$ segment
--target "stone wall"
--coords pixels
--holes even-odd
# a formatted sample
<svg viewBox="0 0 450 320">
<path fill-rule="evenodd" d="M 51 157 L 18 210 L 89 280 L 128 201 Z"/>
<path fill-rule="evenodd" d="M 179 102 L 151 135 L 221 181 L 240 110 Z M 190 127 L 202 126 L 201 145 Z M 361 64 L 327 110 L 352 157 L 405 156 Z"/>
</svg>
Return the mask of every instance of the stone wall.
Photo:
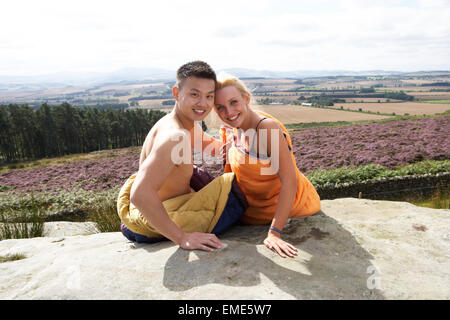
<svg viewBox="0 0 450 320">
<path fill-rule="evenodd" d="M 450 172 L 445 173 L 417 175 L 389 178 L 384 178 L 354 183 L 332 184 L 328 184 L 324 186 L 316 188 L 322 200 L 350 197 L 358 198 L 361 192 L 361 197 L 366 199 L 383 200 L 397 200 L 403 198 L 423 196 L 428 197 L 434 194 L 438 189 L 441 191 L 448 191 L 450 187 Z"/>
</svg>

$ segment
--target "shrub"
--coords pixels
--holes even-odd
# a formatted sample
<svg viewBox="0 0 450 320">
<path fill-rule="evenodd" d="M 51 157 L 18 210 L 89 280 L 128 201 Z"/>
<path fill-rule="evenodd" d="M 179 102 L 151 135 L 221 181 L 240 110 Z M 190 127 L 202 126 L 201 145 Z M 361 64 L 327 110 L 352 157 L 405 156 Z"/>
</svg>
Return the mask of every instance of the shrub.
<svg viewBox="0 0 450 320">
<path fill-rule="evenodd" d="M 421 162 L 399 167 L 391 170 L 381 165 L 372 164 L 354 167 L 346 167 L 330 170 L 326 170 L 320 169 L 312 171 L 307 174 L 307 177 L 315 187 L 322 186 L 329 183 L 337 184 L 355 182 L 361 182 L 367 180 L 382 178 L 388 178 L 398 176 L 418 175 L 430 173 L 431 174 L 435 174 L 445 172 L 450 172 L 450 160 L 436 161 L 426 160 Z"/>
<path fill-rule="evenodd" d="M 30 210 L 27 210 L 20 212 L 20 219 L 17 218 L 19 214 L 12 209 L 0 211 L 0 240 L 9 239 L 17 239 L 39 237 L 43 235 L 45 216 L 42 209 L 35 203 L 32 196 L 32 204 Z"/>
<path fill-rule="evenodd" d="M 120 231 L 120 219 L 118 215 L 117 210 L 116 202 L 114 201 L 112 202 L 110 201 L 96 206 L 88 210 L 88 220 L 92 221 L 97 223 L 97 227 L 100 232 L 115 232 Z"/>
</svg>

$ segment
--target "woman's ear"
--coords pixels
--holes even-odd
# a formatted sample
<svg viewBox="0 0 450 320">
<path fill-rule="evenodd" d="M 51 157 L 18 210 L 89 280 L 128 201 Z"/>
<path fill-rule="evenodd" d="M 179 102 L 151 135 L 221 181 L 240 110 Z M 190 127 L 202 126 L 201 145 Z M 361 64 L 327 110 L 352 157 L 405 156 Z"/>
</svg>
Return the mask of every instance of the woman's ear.
<svg viewBox="0 0 450 320">
<path fill-rule="evenodd" d="M 179 88 L 176 86 L 175 85 L 172 89 L 172 93 L 175 100 L 178 102 L 178 100 Z"/>
<path fill-rule="evenodd" d="M 246 93 L 243 97 L 246 104 L 249 105 L 250 103 L 250 94 Z"/>
</svg>

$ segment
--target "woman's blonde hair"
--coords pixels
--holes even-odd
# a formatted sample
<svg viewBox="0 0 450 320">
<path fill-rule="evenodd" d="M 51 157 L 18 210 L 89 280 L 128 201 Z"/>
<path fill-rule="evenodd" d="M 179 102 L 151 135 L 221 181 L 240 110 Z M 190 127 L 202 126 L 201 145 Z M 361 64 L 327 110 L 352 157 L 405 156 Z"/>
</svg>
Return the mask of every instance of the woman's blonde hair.
<svg viewBox="0 0 450 320">
<path fill-rule="evenodd" d="M 216 90 L 218 90 L 230 86 L 237 88 L 243 97 L 248 96 L 252 101 L 252 97 L 250 92 L 242 80 L 234 76 L 222 71 L 217 75 Z M 214 128 L 218 129 L 222 125 L 226 125 L 220 118 L 216 112 L 212 112 L 204 119 L 207 124 L 208 128 Z M 252 104 L 251 109 L 258 110 L 261 108 L 257 105 Z M 248 107 L 250 108 L 250 104 Z"/>
<path fill-rule="evenodd" d="M 216 91 L 225 87 L 232 86 L 236 87 L 240 92 L 242 96 L 247 96 L 250 98 L 251 96 L 250 92 L 243 82 L 238 78 L 225 72 L 220 72 L 218 76 L 217 75 Z"/>
</svg>

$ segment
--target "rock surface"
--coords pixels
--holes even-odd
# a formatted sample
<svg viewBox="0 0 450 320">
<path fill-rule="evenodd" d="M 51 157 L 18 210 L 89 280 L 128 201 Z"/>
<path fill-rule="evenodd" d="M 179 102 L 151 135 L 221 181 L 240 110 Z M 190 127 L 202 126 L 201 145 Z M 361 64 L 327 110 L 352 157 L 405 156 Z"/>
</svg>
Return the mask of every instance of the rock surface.
<svg viewBox="0 0 450 320">
<path fill-rule="evenodd" d="M 0 263 L 0 299 L 375 299 L 450 299 L 450 210 L 438 210 L 417 207 L 407 203 L 346 198 L 322 201 L 322 212 L 310 217 L 292 219 L 285 228 L 284 238 L 300 249 L 297 258 L 282 258 L 262 245 L 268 226 L 235 226 L 220 237 L 227 246 L 212 253 L 184 250 L 169 241 L 152 244 L 132 244 L 119 233 L 100 233 L 71 236 L 54 233 L 52 237 L 0 241 L 0 256 L 17 253 L 25 254 L 26 259 Z"/>
<path fill-rule="evenodd" d="M 52 222 L 48 222 L 44 223 L 44 228 L 43 233 L 45 237 L 53 237 L 68 236 L 83 235 L 87 235 L 96 233 L 100 233 L 96 226 L 96 223 L 92 222 L 79 222 L 57 221 Z"/>
</svg>

